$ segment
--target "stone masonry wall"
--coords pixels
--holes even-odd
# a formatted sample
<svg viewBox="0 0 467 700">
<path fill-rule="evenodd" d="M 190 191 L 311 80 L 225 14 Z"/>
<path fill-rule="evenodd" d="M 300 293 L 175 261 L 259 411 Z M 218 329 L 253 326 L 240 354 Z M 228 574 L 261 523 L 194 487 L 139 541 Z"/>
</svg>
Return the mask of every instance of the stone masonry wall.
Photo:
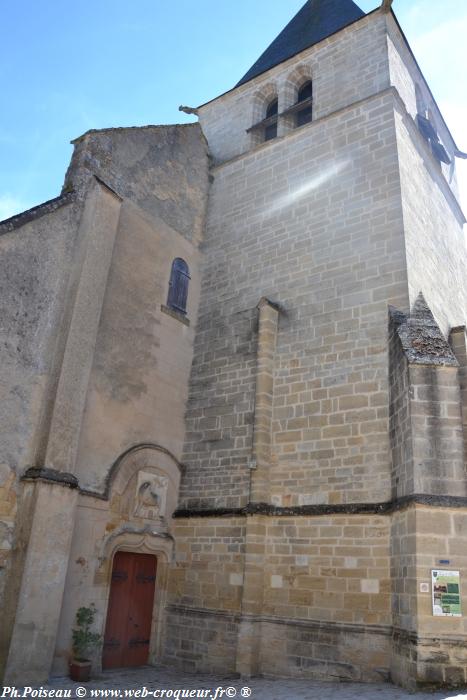
<svg viewBox="0 0 467 700">
<path fill-rule="evenodd" d="M 389 532 L 389 521 L 387 517 L 334 515 L 312 518 L 268 518 L 266 525 L 266 541 L 264 571 L 264 615 L 330 622 L 382 625 L 390 625 Z"/>
<path fill-rule="evenodd" d="M 414 492 L 413 455 L 410 408 L 409 382 L 408 365 L 394 324 L 391 321 L 389 337 L 389 363 L 390 403 L 389 411 L 390 421 L 390 438 L 392 457 L 392 497 L 397 498 Z"/>
<path fill-rule="evenodd" d="M 91 130 L 74 141 L 75 149 L 66 175 L 65 188 L 82 189 L 91 173 L 101 178 L 123 198 L 131 201 L 150 216 L 161 219 L 169 226 L 191 241 L 199 242 L 202 236 L 205 213 L 205 202 L 199 191 L 206 191 L 206 145 L 198 124 L 185 124 Z"/>
<path fill-rule="evenodd" d="M 464 468 L 467 473 L 467 339 L 465 325 L 452 330 L 450 337 L 450 343 L 459 365 L 459 371 L 458 371 L 460 390 L 463 436 L 464 450 Z"/>
<path fill-rule="evenodd" d="M 0 410 L 0 607 L 4 612 L 0 645 L 0 673 L 6 656 L 9 630 L 15 610 L 18 585 L 24 551 L 24 530 L 27 526 L 28 505 L 23 502 L 21 509 L 17 510 L 20 491 L 19 478 L 26 468 L 40 459 L 42 430 L 46 423 L 55 381 L 54 372 L 60 355 L 62 335 L 60 331 L 66 321 L 66 294 L 80 213 L 80 206 L 69 196 L 32 210 L 0 224 L 0 257 L 2 270 L 0 276 L 0 358 L 0 392 L 2 399 Z"/>
<path fill-rule="evenodd" d="M 243 580 L 245 528 L 245 518 L 191 518 L 175 520 L 173 532 L 176 544 L 175 559 L 170 568 L 169 574 L 167 618 L 165 623 L 164 660 L 168 663 L 186 669 L 220 672 L 233 672 L 235 668 L 238 616 L 240 612 Z"/>
<path fill-rule="evenodd" d="M 467 495 L 467 485 L 464 467 L 463 441 L 458 373 L 457 367 L 435 367 L 411 365 L 409 369 L 409 378 L 411 389 L 411 416 L 414 468 L 413 492 L 440 495 L 463 496 Z"/>
<path fill-rule="evenodd" d="M 394 97 L 390 92 L 311 124 L 236 160 L 214 169 L 206 234 L 202 291 L 187 416 L 187 433 L 183 462 L 187 465 L 181 492 L 182 507 L 242 506 L 248 501 L 255 380 L 257 303 L 264 296 L 281 304 L 275 359 L 271 483 L 273 502 L 284 505 L 314 502 L 379 501 L 390 496 L 390 466 L 388 455 L 387 303 L 407 307 L 407 299 L 397 158 L 393 119 Z"/>
<path fill-rule="evenodd" d="M 456 199 L 435 160 L 411 119 L 400 107 L 396 120 L 406 247 L 410 301 L 412 305 L 421 290 L 443 333 L 447 336 L 451 327 L 465 324 L 467 289 L 465 270 L 467 260 L 462 227 L 464 219 Z"/>
<path fill-rule="evenodd" d="M 223 518 L 191 518 L 174 520 L 174 536 L 176 543 L 176 563 L 171 572 L 171 596 L 168 604 L 174 603 L 194 608 L 198 607 L 235 612 L 240 611 L 240 597 L 243 567 L 244 518 L 229 519 Z"/>
<path fill-rule="evenodd" d="M 261 647 L 258 673 L 312 677 L 333 676 L 346 679 L 381 679 L 388 675 L 390 608 L 389 548 L 390 518 L 384 516 L 330 515 L 314 517 L 262 517 L 266 546 L 263 551 L 259 540 L 249 551 L 262 568 L 264 598 L 254 618 L 260 620 Z M 169 585 L 170 596 L 166 626 L 165 659 L 172 664 L 195 670 L 235 671 L 237 627 L 244 613 L 241 604 L 244 565 L 243 558 L 245 518 L 207 518 L 180 518 L 175 521 L 176 561 L 171 567 Z"/>
<path fill-rule="evenodd" d="M 416 610 L 418 626 L 417 634 L 420 640 L 416 654 L 417 666 L 417 686 L 444 684 L 456 686 L 465 684 L 467 677 L 467 652 L 465 642 L 467 631 L 467 587 L 465 583 L 467 575 L 467 512 L 465 508 L 451 509 L 435 512 L 431 509 L 417 506 L 416 515 L 417 582 L 430 582 L 432 569 L 443 568 L 460 571 L 460 586 L 462 609 L 462 617 L 433 617 L 431 595 L 417 590 L 417 605 Z M 440 560 L 449 560 L 449 565 L 440 566 Z"/>
<path fill-rule="evenodd" d="M 455 144 L 446 124 L 429 88 L 400 32 L 392 15 L 389 12 L 386 16 L 388 36 L 387 38 L 390 79 L 391 84 L 396 88 L 402 100 L 409 115 L 414 120 L 418 112 L 423 116 L 428 115 L 451 159 L 454 160 Z M 459 199 L 455 167 L 442 163 L 438 167 L 455 195 Z"/>
<path fill-rule="evenodd" d="M 103 492 L 110 467 L 124 451 L 139 443 L 157 443 L 180 459 L 184 436 L 184 416 L 200 290 L 199 248 L 203 235 L 208 184 L 208 161 L 207 146 L 199 125 L 169 126 L 103 130 L 86 134 L 77 141 L 66 181 L 81 187 L 91 172 L 116 190 L 123 200 L 97 335 L 93 362 L 87 393 L 77 459 L 77 469 L 82 487 Z M 190 275 L 186 315 L 167 312 L 166 306 L 172 263 L 178 257 L 187 263 Z"/>
<path fill-rule="evenodd" d="M 2 395 L 6 400 L 2 401 L 2 438 L 0 442 L 0 463 L 20 473 L 26 464 L 33 464 L 39 440 L 39 425 L 41 418 L 41 401 L 49 374 L 53 367 L 54 353 L 59 343 L 59 329 L 65 307 L 65 299 L 79 217 L 79 206 L 69 200 L 66 205 L 42 216 L 38 213 L 34 219 L 23 223 L 21 217 L 17 217 L 17 226 L 8 231 L 7 222 L 0 224 L 0 249 L 3 272 L 0 279 L 2 355 L 1 366 Z"/>
</svg>

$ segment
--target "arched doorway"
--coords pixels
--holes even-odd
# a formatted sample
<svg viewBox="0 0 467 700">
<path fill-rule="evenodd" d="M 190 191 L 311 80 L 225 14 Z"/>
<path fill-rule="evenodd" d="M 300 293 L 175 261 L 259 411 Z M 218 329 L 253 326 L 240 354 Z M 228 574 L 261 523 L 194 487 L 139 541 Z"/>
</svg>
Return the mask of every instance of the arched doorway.
<svg viewBox="0 0 467 700">
<path fill-rule="evenodd" d="M 103 669 L 140 666 L 148 662 L 156 578 L 157 558 L 152 554 L 117 551 L 114 557 L 113 564 L 103 650 L 102 665 Z"/>
</svg>

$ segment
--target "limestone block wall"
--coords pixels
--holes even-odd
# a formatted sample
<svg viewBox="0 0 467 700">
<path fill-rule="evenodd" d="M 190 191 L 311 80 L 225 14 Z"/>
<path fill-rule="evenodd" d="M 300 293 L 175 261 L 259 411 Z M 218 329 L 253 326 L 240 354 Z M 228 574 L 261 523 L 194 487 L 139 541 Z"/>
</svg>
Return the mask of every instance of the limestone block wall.
<svg viewBox="0 0 467 700">
<path fill-rule="evenodd" d="M 394 96 L 390 92 L 306 126 L 214 170 L 207 226 L 200 309 L 187 415 L 187 434 L 183 460 L 187 467 L 181 489 L 181 507 L 243 506 L 248 500 L 255 388 L 257 303 L 263 295 L 281 306 L 274 362 L 273 435 L 270 483 L 273 502 L 279 505 L 349 501 L 382 501 L 390 495 L 390 466 L 388 455 L 387 303 L 408 306 L 398 168 L 393 116 Z"/>
<path fill-rule="evenodd" d="M 452 329 L 450 336 L 450 343 L 459 365 L 459 370 L 458 374 L 459 378 L 461 405 L 464 451 L 464 468 L 467 472 L 467 339 L 465 326 L 461 326 Z"/>
<path fill-rule="evenodd" d="M 431 569 L 441 568 L 439 562 L 442 559 L 450 562 L 446 568 L 460 571 L 460 585 L 463 617 L 433 617 L 430 596 L 417 591 L 418 634 L 423 639 L 417 657 L 419 683 L 443 683 L 455 685 L 464 684 L 467 679 L 467 653 L 465 645 L 465 636 L 467 632 L 467 621 L 465 615 L 467 608 L 467 588 L 465 584 L 467 573 L 466 539 L 467 535 L 467 513 L 465 508 L 449 509 L 436 513 L 429 509 L 418 506 L 416 510 L 417 542 L 417 577 L 419 581 L 429 580 Z"/>
<path fill-rule="evenodd" d="M 326 517 L 306 518 L 267 518 L 264 572 L 264 614 L 280 617 L 329 621 L 343 623 L 390 624 L 390 590 L 388 550 L 389 520 L 384 517 L 335 515 Z"/>
<path fill-rule="evenodd" d="M 50 672 L 58 629 L 57 662 L 62 673 L 70 650 L 70 629 L 77 606 L 89 604 L 101 555 L 95 551 L 107 526 L 105 505 L 93 526 L 83 525 L 81 504 L 75 512 L 78 486 L 85 496 L 108 502 L 110 483 L 122 458 L 132 449 L 144 446 L 158 453 L 145 467 L 157 470 L 164 456 L 177 464 L 183 441 L 183 418 L 199 292 L 198 247 L 202 235 L 208 182 L 207 147 L 198 125 L 92 132 L 78 141 L 60 203 L 84 203 L 77 244 L 72 250 L 69 242 L 76 235 L 77 221 L 63 219 L 66 207 L 52 207 L 51 220 L 32 230 L 38 236 L 17 257 L 34 283 L 32 290 L 15 278 L 20 292 L 35 298 L 31 307 L 31 337 L 25 332 L 25 346 L 31 343 L 31 365 L 49 368 L 48 395 L 34 395 L 34 454 L 26 439 L 23 446 L 30 451 L 27 465 L 45 469 L 41 479 L 51 478 L 54 487 L 47 488 L 39 478 L 34 487 L 31 500 L 33 535 L 50 528 L 49 536 L 39 548 L 35 537 L 23 537 L 24 573 L 17 565 L 8 601 L 11 618 L 3 628 L 5 656 L 14 619 L 6 676 L 13 682 L 29 673 L 30 682 L 42 682 Z M 172 262 L 178 256 L 186 260 L 191 270 L 190 293 L 186 317 L 165 308 Z M 148 523 L 133 525 L 131 516 L 117 510 L 109 530 L 131 527 L 129 546 L 144 552 L 146 533 L 150 533 L 148 547 L 152 552 L 156 536 Z M 62 513 L 43 508 L 48 492 L 69 496 Z M 105 607 L 109 584 L 108 578 L 98 591 L 100 623 L 105 622 Z M 176 506 L 178 477 L 167 502 L 169 518 Z M 41 264 L 45 279 L 39 284 L 32 261 Z M 44 239 L 45 230 L 58 249 L 52 253 Z M 32 378 L 30 390 L 36 390 L 34 373 L 24 373 L 24 380 Z M 63 593 L 65 597 L 65 618 L 59 619 Z M 75 576 L 84 559 L 86 576 Z M 86 550 L 68 559 L 76 547 Z M 65 280 L 52 268 L 56 262 Z M 47 546 L 54 550 L 54 557 L 47 557 Z M 161 532 L 170 541 L 167 526 Z M 50 607 L 38 602 L 45 596 Z M 15 299 L 16 308 L 21 308 L 21 299 Z M 22 603 L 16 611 L 16 595 Z M 21 396 L 19 386 L 12 395 Z M 62 471 L 77 475 L 63 477 Z M 33 667 L 28 661 L 37 656 Z"/>
<path fill-rule="evenodd" d="M 466 251 L 462 228 L 464 217 L 456 199 L 425 142 L 417 130 L 411 118 L 407 116 L 401 107 L 396 119 L 407 263 L 410 303 L 414 302 L 419 292 L 423 291 L 426 300 L 446 337 L 451 327 L 464 324 L 467 298 L 465 269 L 466 263 Z"/>
<path fill-rule="evenodd" d="M 76 187 L 85 187 L 92 174 L 105 181 L 123 198 L 115 232 L 115 241 L 98 322 L 81 423 L 74 427 L 79 438 L 74 466 L 82 494 L 78 504 L 52 672 L 63 673 L 70 653 L 70 633 L 77 607 L 95 602 L 98 611 L 96 623 L 104 632 L 113 553 L 119 548 L 156 554 L 158 567 L 150 656 L 153 660 L 161 654 L 160 641 L 163 635 L 167 567 L 172 555 L 171 515 L 176 508 L 184 427 L 183 422 L 200 286 L 198 247 L 202 236 L 208 179 L 206 145 L 198 126 L 107 131 L 88 134 L 79 141 L 66 179 Z M 134 497 L 139 471 L 168 474 L 168 493 L 163 518 L 144 517 L 135 508 Z M 166 306 L 173 259 L 182 257 L 189 266 L 190 278 L 186 315 L 178 314 Z M 100 650 L 96 651 L 95 666 L 100 668 Z"/>
<path fill-rule="evenodd" d="M 410 401 L 409 368 L 395 326 L 391 322 L 389 332 L 389 376 L 390 392 L 389 415 L 390 422 L 389 426 L 392 457 L 392 498 L 400 497 L 414 492 L 413 453 Z"/>
<path fill-rule="evenodd" d="M 67 314 L 66 297 L 72 258 L 75 252 L 80 206 L 70 194 L 0 223 L 0 314 L 2 319 L 0 331 L 0 393 L 2 397 L 0 423 L 0 604 L 3 614 L 0 636 L 0 674 L 7 651 L 8 638 L 15 609 L 28 526 L 29 501 L 22 501 L 18 510 L 18 502 L 21 493 L 19 478 L 26 468 L 41 458 L 43 426 L 47 424 L 56 379 L 55 372 L 62 349 L 63 336 L 61 331 L 66 323 Z"/>
<path fill-rule="evenodd" d="M 171 573 L 172 587 L 170 602 L 193 607 L 204 607 L 214 610 L 239 611 L 243 568 L 244 518 L 228 519 L 219 518 L 195 518 L 176 520 L 174 530 L 176 541 L 176 563 Z"/>
<path fill-rule="evenodd" d="M 393 519 L 394 525 L 398 524 L 393 537 L 393 562 L 399 562 L 399 568 L 394 573 L 393 601 L 395 614 L 394 653 L 391 674 L 394 681 L 413 688 L 441 685 L 459 686 L 466 683 L 467 657 L 465 646 L 466 623 L 465 614 L 467 599 L 464 581 L 467 574 L 466 563 L 466 550 L 467 514 L 464 507 L 436 509 L 417 505 Z M 448 561 L 444 568 L 459 571 L 462 608 L 462 617 L 438 617 L 432 615 L 431 584 L 431 570 L 443 568 L 439 560 Z M 420 590 L 420 583 L 428 584 L 428 593 Z"/>
<path fill-rule="evenodd" d="M 416 526 L 416 514 L 413 506 L 392 515 L 391 522 L 391 607 L 393 618 L 392 640 L 390 662 L 390 676 L 392 681 L 399 685 L 406 685 L 417 677 L 417 660 L 416 643 L 412 645 L 411 640 L 417 640 L 417 569 Z"/>
<path fill-rule="evenodd" d="M 299 623 L 291 624 L 275 623 L 269 620 L 263 623 L 264 647 L 262 654 L 262 671 L 269 676 L 282 676 L 319 679 L 326 681 L 332 680 L 374 682 L 380 682 L 388 679 L 388 662 L 390 650 L 390 636 L 388 630 L 347 624 L 325 625 L 321 623 Z"/>
<path fill-rule="evenodd" d="M 175 555 L 169 574 L 169 591 L 164 644 L 164 659 L 167 663 L 187 669 L 217 672 L 231 672 L 235 670 L 238 633 L 238 616 L 240 612 L 243 584 L 245 528 L 245 518 L 231 518 L 214 517 L 202 518 L 178 519 L 174 521 Z"/>
<path fill-rule="evenodd" d="M 416 629 L 417 602 L 416 567 L 416 520 L 414 507 L 393 513 L 391 519 L 391 558 L 390 562 L 391 570 L 391 606 L 393 617 L 393 624 L 396 630 L 402 629 L 412 631 Z"/>
<path fill-rule="evenodd" d="M 246 84 L 202 106 L 199 111 L 200 123 L 208 141 L 211 153 L 216 162 L 222 162 L 246 152 L 255 142 L 254 136 L 247 134 L 247 129 L 264 118 L 267 101 L 278 95 L 280 113 L 295 103 L 299 86 L 307 78 L 313 78 L 313 119 L 319 119 L 352 103 L 377 93 L 389 86 L 389 71 L 385 36 L 386 28 L 384 16 L 377 12 L 362 19 L 307 50 L 252 80 Z M 279 133 L 292 127 L 286 122 L 279 125 Z"/>
<path fill-rule="evenodd" d="M 76 142 L 75 150 L 66 181 L 79 187 L 92 172 L 114 188 L 123 200 L 111 265 L 100 319 L 82 424 L 77 459 L 77 468 L 83 488 L 102 492 L 111 465 L 125 450 L 139 443 L 156 443 L 180 457 L 184 433 L 184 415 L 200 287 L 199 246 L 202 237 L 208 184 L 207 147 L 198 125 L 105 130 L 86 134 Z M 182 258 L 188 264 L 190 276 L 186 316 L 167 313 L 166 305 L 172 264 L 175 258 Z"/>
<path fill-rule="evenodd" d="M 465 220 L 460 208 L 455 166 L 455 144 L 430 91 L 391 14 L 387 14 L 389 68 L 391 84 L 395 87 L 401 99 L 396 121 L 407 258 L 409 290 L 411 305 L 421 290 L 446 336 L 449 332 L 450 327 L 465 324 L 466 291 L 465 272 L 466 256 L 462 227 Z M 414 121 L 416 114 L 426 111 L 452 161 L 450 165 L 438 162 L 432 155 L 430 147 L 421 135 Z"/>
<path fill-rule="evenodd" d="M 248 562 L 256 562 L 260 578 L 255 596 L 255 614 L 251 614 L 249 583 L 243 574 L 245 530 L 251 524 L 243 517 L 206 517 L 180 518 L 175 521 L 176 557 L 169 574 L 169 602 L 166 628 L 165 659 L 174 665 L 195 670 L 238 671 L 238 660 L 245 653 L 244 640 L 238 634 L 241 622 L 251 620 L 259 630 L 259 658 L 256 673 L 316 678 L 333 676 L 346 679 L 362 680 L 387 678 L 388 673 L 391 613 L 390 603 L 389 548 L 390 518 L 384 516 L 330 515 L 319 517 L 259 517 L 262 527 L 254 527 L 247 549 Z"/>
<path fill-rule="evenodd" d="M 464 469 L 463 436 L 462 429 L 460 391 L 457 367 L 434 367 L 410 365 L 409 378 L 413 398 L 411 402 L 411 415 L 414 468 L 413 492 L 441 495 L 462 496 L 467 495 L 466 475 Z"/>
<path fill-rule="evenodd" d="M 417 113 L 423 116 L 428 116 L 448 154 L 452 161 L 451 165 L 441 163 L 437 166 L 457 199 L 459 198 L 454 159 L 455 144 L 437 104 L 427 84 L 416 63 L 415 59 L 401 33 L 400 29 L 391 13 L 387 13 L 386 17 L 388 34 L 387 39 L 390 82 L 396 89 L 400 96 L 410 117 L 415 120 Z"/>
<path fill-rule="evenodd" d="M 1 371 L 3 410 L 1 423 L 2 431 L 0 462 L 4 470 L 8 467 L 19 473 L 26 464 L 33 463 L 38 444 L 39 425 L 41 417 L 41 401 L 54 358 L 60 344 L 59 331 L 61 320 L 65 312 L 65 300 L 80 211 L 79 205 L 70 196 L 60 198 L 54 202 L 0 224 L 2 326 L 0 332 L 2 337 L 1 350 L 2 354 Z"/>
<path fill-rule="evenodd" d="M 142 211 L 128 201 L 122 207 L 114 253 L 98 331 L 81 432 L 77 460 L 77 470 L 84 488 L 102 491 L 111 465 L 128 448 L 139 443 L 156 442 L 180 457 L 184 433 L 183 420 L 199 294 L 199 253 L 194 245 L 161 221 L 145 217 Z M 179 256 L 188 263 L 191 275 L 186 318 L 165 313 L 172 261 Z"/>
<path fill-rule="evenodd" d="M 393 497 L 401 497 L 417 494 L 464 496 L 467 488 L 464 466 L 464 437 L 462 425 L 462 408 L 458 369 L 454 357 L 446 359 L 452 366 L 408 363 L 402 351 L 399 337 L 395 333 L 390 340 L 390 421 L 393 479 Z"/>
<path fill-rule="evenodd" d="M 130 200 L 149 215 L 162 220 L 188 240 L 199 241 L 202 235 L 205 212 L 205 203 L 201 193 L 205 194 L 207 187 L 206 160 L 206 145 L 198 124 L 116 128 L 89 131 L 74 141 L 75 148 L 65 181 L 65 188 L 82 189 L 90 173 L 100 177 L 124 199 Z"/>
</svg>

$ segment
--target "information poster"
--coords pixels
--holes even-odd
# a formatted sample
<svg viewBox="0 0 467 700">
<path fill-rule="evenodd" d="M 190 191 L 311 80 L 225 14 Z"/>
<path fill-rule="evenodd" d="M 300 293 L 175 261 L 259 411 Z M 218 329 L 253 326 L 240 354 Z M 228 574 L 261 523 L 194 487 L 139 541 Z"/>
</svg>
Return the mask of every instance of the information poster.
<svg viewBox="0 0 467 700">
<path fill-rule="evenodd" d="M 433 616 L 461 616 L 460 579 L 460 575 L 459 571 L 442 570 L 432 570 L 432 592 Z"/>
</svg>

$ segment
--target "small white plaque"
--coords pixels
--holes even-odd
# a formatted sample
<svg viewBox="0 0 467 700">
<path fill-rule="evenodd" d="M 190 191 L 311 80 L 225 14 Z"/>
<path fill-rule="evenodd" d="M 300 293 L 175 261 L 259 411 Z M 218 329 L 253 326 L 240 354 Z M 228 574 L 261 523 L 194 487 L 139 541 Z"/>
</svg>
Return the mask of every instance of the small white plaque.
<svg viewBox="0 0 467 700">
<path fill-rule="evenodd" d="M 429 593 L 429 583 L 425 582 L 421 582 L 423 583 L 420 583 L 420 592 L 423 593 Z"/>
</svg>

